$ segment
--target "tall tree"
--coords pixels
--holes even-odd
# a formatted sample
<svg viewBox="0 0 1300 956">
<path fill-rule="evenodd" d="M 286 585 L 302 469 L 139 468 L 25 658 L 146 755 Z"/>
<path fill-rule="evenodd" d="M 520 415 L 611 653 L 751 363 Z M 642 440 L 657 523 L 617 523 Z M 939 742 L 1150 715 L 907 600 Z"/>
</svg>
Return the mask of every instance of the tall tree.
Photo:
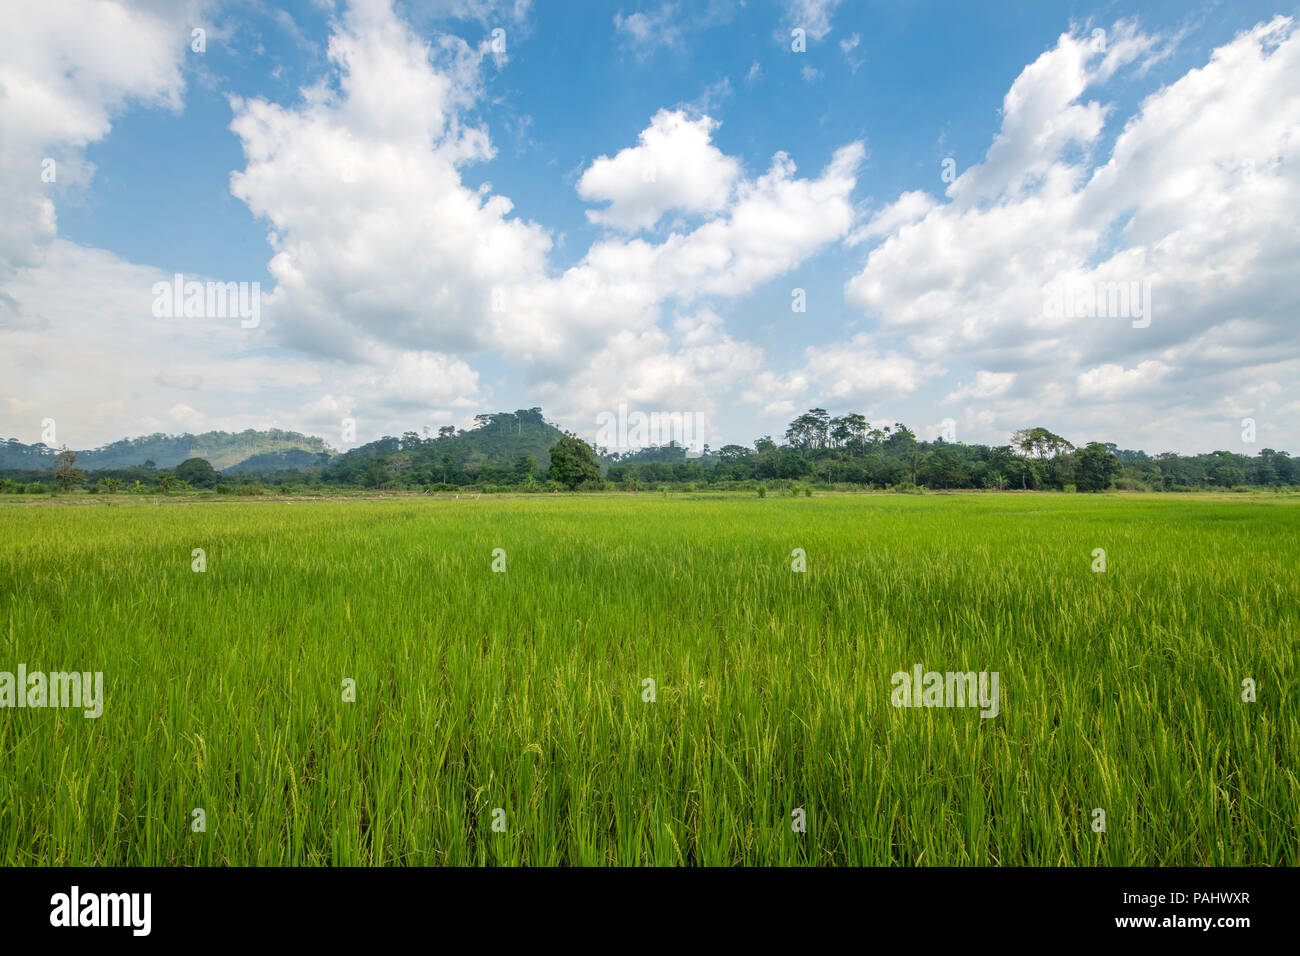
<svg viewBox="0 0 1300 956">
<path fill-rule="evenodd" d="M 1095 492 L 1106 490 L 1123 469 L 1118 458 L 1108 450 L 1104 444 L 1096 442 L 1090 442 L 1076 453 L 1075 472 L 1075 484 L 1080 491 Z"/>
<path fill-rule="evenodd" d="M 190 458 L 176 467 L 175 473 L 176 477 L 197 488 L 207 488 L 217 484 L 218 476 L 212 465 L 206 460 L 201 458 Z"/>
<path fill-rule="evenodd" d="M 58 456 L 57 461 L 58 466 L 54 473 L 54 478 L 64 492 L 68 488 L 84 479 L 84 473 L 75 467 L 77 453 L 65 447 Z"/>
<path fill-rule="evenodd" d="M 550 450 L 550 478 L 573 490 L 585 481 L 600 479 L 600 468 L 594 451 L 591 446 L 575 435 L 565 434 Z"/>
</svg>

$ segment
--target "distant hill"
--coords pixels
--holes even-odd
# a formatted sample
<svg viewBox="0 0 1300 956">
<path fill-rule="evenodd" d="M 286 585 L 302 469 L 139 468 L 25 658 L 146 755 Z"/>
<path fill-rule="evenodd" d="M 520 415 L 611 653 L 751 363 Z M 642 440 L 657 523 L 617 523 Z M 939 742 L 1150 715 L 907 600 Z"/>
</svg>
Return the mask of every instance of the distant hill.
<svg viewBox="0 0 1300 956">
<path fill-rule="evenodd" d="M 77 451 L 76 467 L 85 472 L 110 472 L 138 468 L 151 461 L 157 471 L 170 470 L 189 458 L 203 458 L 223 474 L 271 476 L 290 471 L 313 474 L 329 484 L 358 484 L 386 487 L 415 480 L 426 483 L 506 482 L 520 479 L 526 474 L 543 481 L 550 463 L 549 450 L 564 433 L 543 418 L 541 407 L 475 416 L 475 427 L 463 431 L 447 425 L 434 433 L 405 432 L 400 438 L 387 436 L 341 453 L 331 448 L 320 438 L 277 429 L 173 435 L 157 434 L 117 441 L 95 449 Z M 48 471 L 54 467 L 58 451 L 42 444 L 26 445 L 12 439 L 0 442 L 0 472 Z"/>
<path fill-rule="evenodd" d="M 282 455 L 298 452 L 307 453 L 314 464 L 320 454 L 334 454 L 322 439 L 290 431 L 249 429 L 239 433 L 215 431 L 198 434 L 169 435 L 161 433 L 117 441 L 95 449 L 77 451 L 76 466 L 84 470 L 105 470 L 131 468 L 152 461 L 158 469 L 171 469 L 187 459 L 196 457 L 206 459 L 219 471 L 265 455 Z M 0 469 L 44 469 L 53 466 L 57 451 L 42 444 L 28 445 L 10 439 L 0 443 Z"/>
<path fill-rule="evenodd" d="M 562 430 L 544 420 L 541 407 L 475 416 L 475 428 L 459 431 L 448 425 L 435 434 L 404 433 L 400 438 L 388 436 L 347 451 L 325 468 L 322 479 L 330 483 L 357 483 L 383 487 L 395 481 L 445 482 L 459 484 L 472 480 L 507 481 L 527 473 L 542 479 L 550 463 L 549 449 L 564 436 Z"/>
<path fill-rule="evenodd" d="M 251 456 L 236 464 L 220 470 L 228 474 L 261 474 L 292 469 L 301 469 L 316 465 L 327 465 L 334 456 L 331 452 L 313 452 L 299 447 L 284 451 L 263 453 Z"/>
</svg>

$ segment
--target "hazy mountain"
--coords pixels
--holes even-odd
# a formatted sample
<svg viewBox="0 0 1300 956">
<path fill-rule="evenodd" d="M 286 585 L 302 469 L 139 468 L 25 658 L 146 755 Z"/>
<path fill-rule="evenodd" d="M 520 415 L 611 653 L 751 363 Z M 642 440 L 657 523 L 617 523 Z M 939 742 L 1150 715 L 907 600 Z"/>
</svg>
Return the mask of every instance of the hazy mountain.
<svg viewBox="0 0 1300 956">
<path fill-rule="evenodd" d="M 249 430 L 238 433 L 215 431 L 198 434 L 169 435 L 161 433 L 116 441 L 98 448 L 77 451 L 76 466 L 84 470 L 122 469 L 153 462 L 158 469 L 169 469 L 190 458 L 204 458 L 219 470 L 230 468 L 260 456 L 281 455 L 297 452 L 309 453 L 313 462 L 320 453 L 332 454 L 333 450 L 320 438 L 277 429 Z M 25 445 L 13 439 L 0 443 L 0 469 L 45 469 L 53 464 L 58 451 L 41 444 Z"/>
</svg>

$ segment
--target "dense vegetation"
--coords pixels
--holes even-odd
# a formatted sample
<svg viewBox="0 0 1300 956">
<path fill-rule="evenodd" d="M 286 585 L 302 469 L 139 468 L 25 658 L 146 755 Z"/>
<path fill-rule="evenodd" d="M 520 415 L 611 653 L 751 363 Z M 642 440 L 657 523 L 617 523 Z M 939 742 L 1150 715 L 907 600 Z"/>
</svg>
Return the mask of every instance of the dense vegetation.
<svg viewBox="0 0 1300 956">
<path fill-rule="evenodd" d="M 14 648 L 0 668 L 103 671 L 102 717 L 66 710 L 8 709 L 0 720 L 0 865 L 507 864 L 1295 865 L 1300 862 L 1296 635 L 1300 630 L 1300 503 L 1288 495 L 1245 501 L 1149 496 L 778 496 L 720 494 L 257 502 L 119 499 L 112 505 L 22 507 L 0 500 L 0 615 Z M 891 707 L 891 675 L 918 665 L 937 671 L 999 672 L 1000 710 Z M 1106 572 L 1094 573 L 1097 547 L 1107 552 Z M 1244 680 L 1257 684 L 1257 699 L 1243 700 Z"/>
<path fill-rule="evenodd" d="M 1267 448 L 1252 456 L 1222 450 L 1196 455 L 1122 450 L 1110 443 L 1089 443 L 1080 447 L 1042 427 L 1022 429 L 1001 446 L 921 440 L 902 423 L 874 426 L 859 414 L 836 417 L 815 408 L 793 420 L 780 442 L 766 435 L 749 446 L 728 444 L 692 458 L 685 447 L 673 444 L 631 452 L 599 454 L 599 475 L 567 454 L 557 468 L 551 453 L 562 440 L 571 452 L 578 441 L 543 419 L 541 408 L 476 416 L 475 428 L 460 430 L 445 425 L 436 435 L 407 432 L 400 437 L 385 437 L 339 454 L 326 448 L 289 447 L 258 452 L 229 466 L 196 454 L 168 469 L 153 460 L 124 467 L 100 468 L 97 462 L 120 459 L 122 443 L 64 458 L 41 446 L 24 446 L 10 439 L 4 461 L 23 461 L 41 466 L 0 469 L 0 491 L 40 491 L 81 486 L 93 491 L 157 492 L 186 487 L 250 493 L 264 488 L 452 491 L 466 488 L 536 490 L 567 488 L 638 490 L 668 486 L 727 489 L 800 484 L 902 490 L 933 489 L 1101 491 L 1107 489 L 1166 491 L 1247 488 L 1288 488 L 1300 485 L 1300 465 L 1285 452 Z M 172 440 L 173 446 L 199 447 L 223 432 Z M 305 436 L 271 431 L 266 440 L 292 443 Z M 141 450 L 153 447 L 152 438 L 135 440 Z M 213 467 L 195 472 L 194 457 Z M 250 438 L 241 448 L 259 445 Z"/>
</svg>

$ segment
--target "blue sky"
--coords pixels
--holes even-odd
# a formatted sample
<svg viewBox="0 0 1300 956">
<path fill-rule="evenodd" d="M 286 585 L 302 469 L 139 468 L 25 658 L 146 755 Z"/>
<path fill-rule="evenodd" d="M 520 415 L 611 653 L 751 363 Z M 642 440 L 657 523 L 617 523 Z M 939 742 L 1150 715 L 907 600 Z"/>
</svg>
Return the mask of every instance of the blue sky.
<svg viewBox="0 0 1300 956">
<path fill-rule="evenodd" d="M 1279 210 L 1297 208 L 1300 78 L 1292 7 L 1261 3 L 836 3 L 823 0 L 621 4 L 494 2 L 115 3 L 49 3 L 0 40 L 0 154 L 6 234 L 0 240 L 0 432 L 31 442 L 55 419 L 59 442 L 80 448 L 132 434 L 278 425 L 318 434 L 339 447 L 343 419 L 357 421 L 357 440 L 471 420 L 475 413 L 540 404 L 560 424 L 592 439 L 599 414 L 625 406 L 706 416 L 712 441 L 752 442 L 813 405 L 998 444 L 1015 428 L 1041 423 L 1072 438 L 1169 451 L 1297 449 L 1296 226 Z M 250 329 L 221 316 L 161 319 L 149 310 L 154 284 L 178 272 L 193 280 L 261 284 L 260 324 Z M 1150 325 L 1115 315 L 1045 315 L 1044 287 L 1094 288 L 1121 283 L 1151 289 Z M 39 176 L 48 158 L 59 164 L 54 183 Z M 792 312 L 793 290 L 802 289 L 807 311 Z M 205 30 L 205 50 L 191 49 L 194 27 Z"/>
</svg>

